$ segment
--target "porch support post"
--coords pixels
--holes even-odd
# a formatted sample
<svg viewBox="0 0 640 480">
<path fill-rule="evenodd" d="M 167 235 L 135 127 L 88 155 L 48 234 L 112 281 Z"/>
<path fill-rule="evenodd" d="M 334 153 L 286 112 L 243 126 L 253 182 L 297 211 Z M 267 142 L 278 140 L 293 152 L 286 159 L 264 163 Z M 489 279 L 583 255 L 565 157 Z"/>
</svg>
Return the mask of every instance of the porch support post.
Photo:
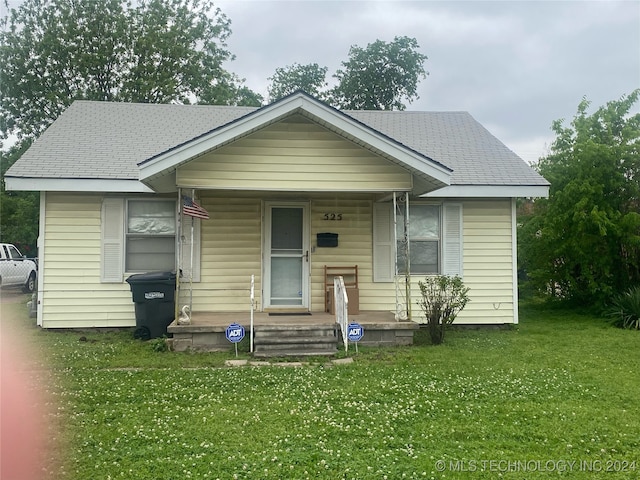
<svg viewBox="0 0 640 480">
<path fill-rule="evenodd" d="M 182 213 L 182 204 L 183 206 L 182 192 L 180 187 L 178 187 L 178 217 L 177 219 L 178 223 L 176 231 L 177 233 L 175 266 L 176 266 L 175 305 L 174 320 L 177 320 L 179 309 L 180 285 L 181 257 L 182 259 L 182 226 L 183 222 Z"/>
<path fill-rule="evenodd" d="M 410 222 L 409 215 L 409 196 L 408 192 L 405 192 L 404 197 L 405 201 L 404 228 L 404 236 L 405 256 L 406 260 L 405 265 L 405 278 L 406 300 L 406 308 L 408 321 L 412 319 L 411 308 L 411 279 L 410 268 L 411 264 L 410 259 L 410 252 L 409 229 Z"/>
<path fill-rule="evenodd" d="M 411 287 L 410 264 L 409 224 L 409 196 L 408 192 L 401 192 L 399 199 L 397 193 L 393 191 L 393 212 L 394 234 L 395 268 L 396 298 L 396 310 L 399 303 L 398 290 L 397 284 L 398 280 L 399 272 L 397 261 L 398 246 L 398 221 L 397 216 L 402 204 L 404 203 L 402 244 L 401 246 L 405 258 L 404 273 L 404 292 L 405 312 L 407 319 L 411 320 Z M 397 318 L 400 312 L 396 311 Z"/>
<path fill-rule="evenodd" d="M 398 273 L 399 275 L 397 260 L 398 241 L 397 230 L 397 195 L 395 191 L 393 193 L 393 203 L 392 207 L 393 211 L 393 235 L 394 239 L 393 246 L 394 258 L 393 256 L 394 266 L 394 279 L 396 311 L 395 316 L 396 320 L 399 321 L 401 316 L 401 312 L 399 310 L 399 303 L 400 301 L 398 289 Z"/>
</svg>

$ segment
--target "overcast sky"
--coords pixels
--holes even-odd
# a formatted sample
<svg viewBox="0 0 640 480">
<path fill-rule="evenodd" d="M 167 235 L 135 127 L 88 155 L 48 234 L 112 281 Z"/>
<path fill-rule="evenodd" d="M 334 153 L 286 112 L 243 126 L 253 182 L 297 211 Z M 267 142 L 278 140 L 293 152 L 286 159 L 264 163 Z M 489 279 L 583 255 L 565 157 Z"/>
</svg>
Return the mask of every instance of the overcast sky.
<svg viewBox="0 0 640 480">
<path fill-rule="evenodd" d="M 583 96 L 592 102 L 592 110 L 640 87 L 640 0 L 611 1 L 443 1 L 218 0 L 216 4 L 231 20 L 232 34 L 227 45 L 236 58 L 227 69 L 246 79 L 246 85 L 266 98 L 269 80 L 278 66 L 314 63 L 328 67 L 330 76 L 347 59 L 350 45 L 364 46 L 377 40 L 391 41 L 396 36 L 415 37 L 427 59 L 425 66 L 430 75 L 419 86 L 419 99 L 407 106 L 409 110 L 468 111 L 504 143 L 529 163 L 544 155 L 554 136 L 550 129 L 552 121 L 563 118 L 570 122 Z"/>
</svg>

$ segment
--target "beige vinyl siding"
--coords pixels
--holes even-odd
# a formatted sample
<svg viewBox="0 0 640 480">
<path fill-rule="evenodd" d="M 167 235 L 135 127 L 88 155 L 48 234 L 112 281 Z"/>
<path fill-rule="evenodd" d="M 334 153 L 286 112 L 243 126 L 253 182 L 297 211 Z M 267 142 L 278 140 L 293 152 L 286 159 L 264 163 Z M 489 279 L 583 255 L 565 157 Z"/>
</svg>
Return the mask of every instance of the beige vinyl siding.
<svg viewBox="0 0 640 480">
<path fill-rule="evenodd" d="M 464 204 L 464 282 L 470 289 L 470 295 L 472 299 L 458 319 L 458 323 L 510 323 L 514 322 L 513 301 L 513 280 L 512 223 L 511 199 L 494 201 L 471 201 Z"/>
<path fill-rule="evenodd" d="M 300 116 L 270 125 L 239 140 L 181 166 L 177 171 L 177 184 L 189 188 L 209 188 L 268 191 L 342 191 L 347 192 L 409 190 L 412 185 L 411 175 L 404 169 Z"/>
<path fill-rule="evenodd" d="M 245 198 L 241 196 L 210 196 L 203 191 L 199 202 L 209 213 L 211 219 L 201 221 L 201 281 L 193 284 L 193 311 L 249 311 L 250 275 L 255 275 L 255 288 L 258 305 L 260 301 L 262 263 L 261 234 L 262 205 L 260 198 Z M 189 282 L 183 282 L 179 302 L 184 305 L 189 302 Z"/>
<path fill-rule="evenodd" d="M 46 246 L 43 262 L 43 328 L 57 328 L 123 326 L 135 326 L 134 308 L 128 283 L 100 283 L 101 208 L 102 197 L 98 195 L 47 193 L 46 198 L 46 216 L 43 235 Z M 193 311 L 249 311 L 249 288 L 251 274 L 255 275 L 257 304 L 261 306 L 262 274 L 262 223 L 264 198 L 250 193 L 223 196 L 201 191 L 200 202 L 209 212 L 212 219 L 202 221 L 201 281 L 193 283 Z M 311 309 L 318 312 L 324 310 L 324 265 L 359 265 L 360 310 L 395 311 L 395 285 L 391 282 L 372 282 L 372 221 L 373 199 L 369 194 L 316 194 L 307 196 L 296 196 L 296 201 L 308 201 L 310 206 Z M 463 202 L 464 281 L 470 288 L 471 301 L 458 319 L 458 323 L 513 323 L 513 285 L 510 200 L 470 200 Z M 339 234 L 339 246 L 335 248 L 316 248 L 316 233 L 330 232 Z M 421 278 L 415 276 L 412 306 L 414 315 L 419 314 L 417 281 Z M 183 282 L 179 301 L 181 305 L 189 302 L 188 282 Z M 324 213 L 341 213 L 343 220 L 324 220 Z M 278 199 L 279 195 L 274 193 L 269 199 Z"/>
<path fill-rule="evenodd" d="M 84 194 L 69 194 L 47 193 L 45 197 L 45 206 L 46 214 L 43 234 L 46 245 L 44 258 L 40 258 L 42 279 L 42 296 L 43 328 L 72 328 L 130 326 L 135 325 L 134 306 L 128 284 L 100 283 L 101 213 L 102 197 L 98 195 Z"/>
<path fill-rule="evenodd" d="M 373 310 L 376 297 L 371 295 L 369 290 L 372 284 L 372 198 L 353 196 L 349 197 L 311 199 L 311 243 L 314 248 L 317 242 L 317 233 L 329 232 L 338 234 L 338 247 L 317 247 L 311 255 L 312 311 L 324 311 L 324 266 L 347 266 L 358 265 L 360 300 L 360 310 Z M 342 220 L 325 220 L 325 213 L 342 213 Z"/>
</svg>

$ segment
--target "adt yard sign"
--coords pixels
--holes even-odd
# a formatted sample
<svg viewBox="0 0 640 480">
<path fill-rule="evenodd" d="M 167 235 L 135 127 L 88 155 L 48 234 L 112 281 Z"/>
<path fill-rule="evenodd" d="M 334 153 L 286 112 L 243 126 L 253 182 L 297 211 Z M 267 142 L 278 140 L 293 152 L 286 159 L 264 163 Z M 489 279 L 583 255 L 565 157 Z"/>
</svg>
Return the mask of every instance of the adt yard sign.
<svg viewBox="0 0 640 480">
<path fill-rule="evenodd" d="M 364 331 L 361 325 L 357 323 L 349 323 L 347 330 L 347 337 L 349 341 L 356 342 L 360 341 L 363 337 Z"/>
<path fill-rule="evenodd" d="M 228 326 L 226 330 L 226 339 L 233 343 L 237 343 L 241 341 L 244 337 L 245 333 L 244 327 L 238 324 L 234 323 Z"/>
</svg>

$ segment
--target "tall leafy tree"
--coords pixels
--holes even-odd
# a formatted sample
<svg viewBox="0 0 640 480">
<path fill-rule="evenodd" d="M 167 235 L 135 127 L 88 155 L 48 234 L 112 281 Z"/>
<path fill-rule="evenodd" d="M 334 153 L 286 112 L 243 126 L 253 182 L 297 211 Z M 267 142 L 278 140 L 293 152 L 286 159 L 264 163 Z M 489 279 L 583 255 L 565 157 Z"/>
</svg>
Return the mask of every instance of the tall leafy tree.
<svg viewBox="0 0 640 480">
<path fill-rule="evenodd" d="M 298 90 L 303 90 L 309 94 L 319 98 L 324 98 L 325 94 L 324 91 L 327 85 L 326 76 L 328 68 L 319 66 L 317 63 L 302 65 L 295 63 L 292 65 L 281 68 L 277 68 L 273 76 L 268 78 L 271 82 L 268 90 L 269 100 L 274 101 Z"/>
<path fill-rule="evenodd" d="M 554 122 L 552 128 L 556 135 L 549 154 L 540 160 L 539 171 L 551 184 L 549 199 L 536 201 L 533 214 L 525 223 L 521 237 L 521 260 L 535 286 L 542 291 L 587 304 L 604 303 L 614 294 L 640 283 L 640 113 L 631 114 L 640 96 L 640 89 L 600 107 L 593 114 L 588 114 L 589 101 L 582 101 L 569 127 L 560 120 Z"/>
<path fill-rule="evenodd" d="M 5 18 L 0 40 L 1 89 L 0 98 L 0 125 L 3 136 L 14 133 L 20 137 L 35 138 L 75 99 L 165 103 L 172 102 L 183 103 L 204 102 L 214 104 L 251 103 L 251 97 L 240 79 L 223 69 L 223 63 L 233 59 L 225 43 L 231 32 L 229 19 L 209 0 L 139 0 L 134 8 L 125 0 L 26 0 Z"/>
<path fill-rule="evenodd" d="M 420 80 L 426 78 L 427 73 L 423 66 L 428 57 L 419 52 L 419 46 L 416 39 L 403 36 L 394 38 L 392 42 L 377 40 L 363 48 L 353 45 L 349 51 L 349 58 L 335 74 L 338 84 L 331 92 L 334 106 L 345 109 L 380 110 L 405 110 L 404 100 L 411 102 L 418 98 L 417 89 Z"/>
<path fill-rule="evenodd" d="M 353 45 L 349 51 L 349 57 L 336 72 L 333 76 L 338 82 L 330 89 L 326 80 L 327 67 L 322 67 L 315 63 L 306 65 L 297 64 L 277 69 L 274 75 L 270 77 L 271 83 L 268 90 L 270 100 L 276 100 L 299 89 L 326 101 L 336 107 L 344 109 L 383 110 L 402 110 L 406 108 L 405 101 L 410 102 L 418 98 L 417 90 L 420 80 L 426 78 L 427 73 L 423 66 L 428 57 L 421 53 L 416 39 L 403 36 L 388 42 L 377 40 L 363 48 Z"/>
</svg>

